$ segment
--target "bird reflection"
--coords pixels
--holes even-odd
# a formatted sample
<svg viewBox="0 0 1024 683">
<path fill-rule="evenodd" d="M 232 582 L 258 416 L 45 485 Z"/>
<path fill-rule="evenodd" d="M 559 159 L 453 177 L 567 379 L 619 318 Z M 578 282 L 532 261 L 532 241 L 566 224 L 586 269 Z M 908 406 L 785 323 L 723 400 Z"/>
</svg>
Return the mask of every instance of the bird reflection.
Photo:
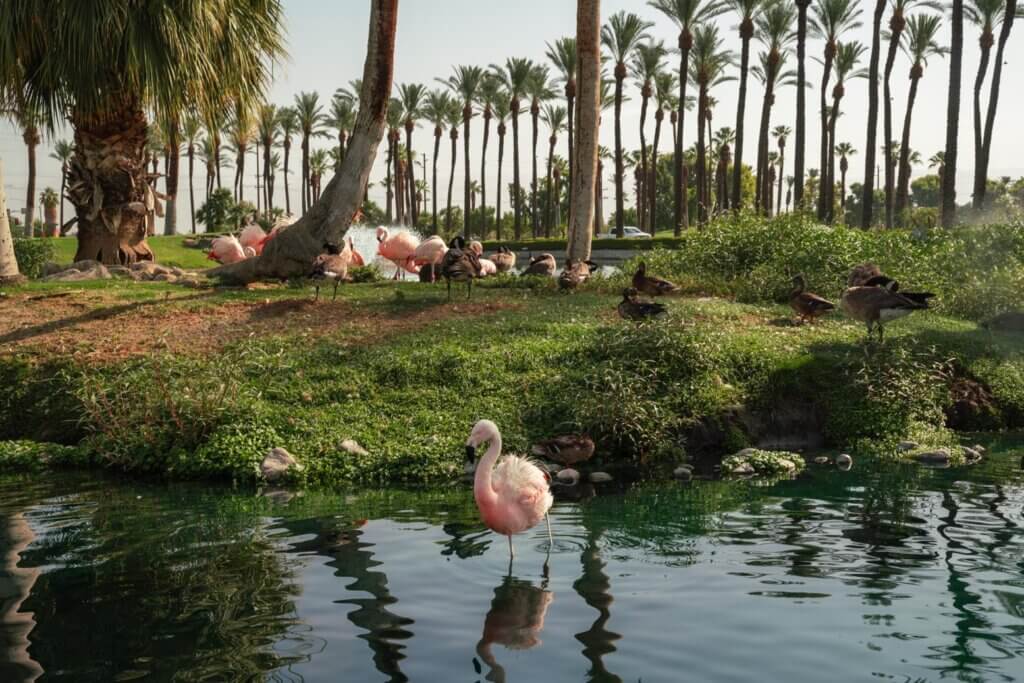
<svg viewBox="0 0 1024 683">
<path fill-rule="evenodd" d="M 526 650 L 541 644 L 539 636 L 543 628 L 547 610 L 555 595 L 546 589 L 546 578 L 538 588 L 529 582 L 508 575 L 495 590 L 490 609 L 485 618 L 482 636 L 476 647 L 477 654 L 491 668 L 485 680 L 499 683 L 505 681 L 505 671 L 494 656 L 492 645 L 499 644 L 511 650 Z"/>
<path fill-rule="evenodd" d="M 479 524 L 469 525 L 456 522 L 443 523 L 442 530 L 452 538 L 443 543 L 444 548 L 440 554 L 447 557 L 453 555 L 461 559 L 466 559 L 483 555 L 490 543 L 491 533 Z"/>
<path fill-rule="evenodd" d="M 35 538 L 35 534 L 23 514 L 19 512 L 11 515 L 0 527 L 0 571 L 0 679 L 11 681 L 34 681 L 43 674 L 43 669 L 29 654 L 29 635 L 36 625 L 34 613 L 21 610 L 22 604 L 29 596 L 41 572 L 38 567 L 26 568 L 18 566 L 23 552 Z"/>
</svg>

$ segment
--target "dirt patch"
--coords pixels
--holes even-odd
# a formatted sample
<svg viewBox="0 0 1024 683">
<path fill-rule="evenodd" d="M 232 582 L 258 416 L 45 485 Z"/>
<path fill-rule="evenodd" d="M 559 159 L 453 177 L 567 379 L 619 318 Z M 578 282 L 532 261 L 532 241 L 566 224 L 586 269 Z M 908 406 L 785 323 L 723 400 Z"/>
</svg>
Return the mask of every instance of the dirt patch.
<svg viewBox="0 0 1024 683">
<path fill-rule="evenodd" d="M 158 351 L 192 354 L 211 353 L 230 343 L 250 337 L 297 335 L 304 339 L 334 337 L 356 341 L 383 337 L 451 317 L 484 316 L 519 306 L 505 303 L 463 303 L 448 305 L 426 305 L 421 308 L 360 305 L 303 298 L 257 302 L 215 302 L 216 293 L 197 293 L 133 302 L 100 292 L 76 292 L 68 296 L 44 298 L 14 297 L 0 299 L 0 355 L 27 352 L 47 357 L 73 354 L 77 360 L 108 362 Z"/>
</svg>

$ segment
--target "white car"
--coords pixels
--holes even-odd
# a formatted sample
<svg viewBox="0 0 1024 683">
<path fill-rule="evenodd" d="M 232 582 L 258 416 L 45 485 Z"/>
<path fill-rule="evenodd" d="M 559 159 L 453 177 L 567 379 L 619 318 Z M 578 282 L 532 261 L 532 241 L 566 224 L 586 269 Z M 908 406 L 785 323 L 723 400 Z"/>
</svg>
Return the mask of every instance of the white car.
<svg viewBox="0 0 1024 683">
<path fill-rule="evenodd" d="M 652 237 L 647 233 L 634 226 L 624 226 L 623 233 L 623 237 L 626 239 L 649 239 Z M 614 239 L 617 237 L 613 227 L 610 232 L 598 234 L 596 239 Z"/>
</svg>

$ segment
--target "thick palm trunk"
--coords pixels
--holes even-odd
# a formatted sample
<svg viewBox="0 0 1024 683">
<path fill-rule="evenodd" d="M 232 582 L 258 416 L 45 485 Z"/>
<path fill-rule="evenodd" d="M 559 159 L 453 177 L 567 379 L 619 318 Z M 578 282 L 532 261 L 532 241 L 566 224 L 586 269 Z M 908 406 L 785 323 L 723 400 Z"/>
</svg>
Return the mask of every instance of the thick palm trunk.
<svg viewBox="0 0 1024 683">
<path fill-rule="evenodd" d="M 170 126 L 169 145 L 170 152 L 166 166 L 167 174 L 165 181 L 166 195 L 166 205 L 164 231 L 166 235 L 177 235 L 177 198 L 180 175 L 180 143 L 177 121 Z"/>
<path fill-rule="evenodd" d="M 590 257 L 591 247 L 591 228 L 594 222 L 593 201 L 598 183 L 598 138 L 600 107 L 600 0 L 577 0 L 577 44 L 579 65 L 578 98 L 578 126 L 575 139 L 576 162 L 572 179 L 573 185 L 568 238 L 567 257 L 576 260 L 584 260 Z"/>
<path fill-rule="evenodd" d="M 488 104 L 483 111 L 484 126 L 481 156 L 480 191 L 480 233 L 481 239 L 486 239 L 488 232 L 488 224 L 486 210 L 486 163 L 487 151 L 489 140 L 489 132 L 492 113 Z"/>
<path fill-rule="evenodd" d="M 657 231 L 657 181 L 658 159 L 658 150 L 660 139 L 661 126 L 664 117 L 664 113 L 663 109 L 659 107 L 655 113 L 655 129 L 651 152 L 651 169 L 649 178 L 650 188 L 648 195 L 649 203 L 648 218 L 652 237 Z"/>
<path fill-rule="evenodd" d="M 614 134 L 615 140 L 615 173 L 614 177 L 615 189 L 615 210 L 616 214 L 615 227 L 615 233 L 618 238 L 622 238 L 624 234 L 624 168 L 621 129 L 621 114 L 623 82 L 626 74 L 626 68 L 624 64 L 620 63 L 616 65 L 615 74 Z"/>
<path fill-rule="evenodd" d="M 884 113 L 884 145 L 885 191 L 885 224 L 888 229 L 894 226 L 895 162 L 893 158 L 893 117 L 892 108 L 891 77 L 904 23 L 901 15 L 894 15 L 890 22 L 890 30 L 891 36 L 885 65 L 884 78 L 884 95 L 883 99 Z"/>
<path fill-rule="evenodd" d="M 987 176 L 995 118 L 999 96 L 1002 68 L 1004 64 L 1004 51 L 1017 11 L 1017 0 L 1006 0 L 1004 15 L 993 71 L 993 75 L 985 122 L 980 159 L 976 162 L 974 200 L 975 206 L 979 208 L 983 205 L 987 188 Z"/>
<path fill-rule="evenodd" d="M 973 199 L 972 204 L 974 208 L 981 208 L 984 191 L 982 188 L 981 197 L 978 192 L 979 186 L 978 179 L 983 150 L 984 125 L 982 120 L 981 107 L 981 96 L 990 58 L 991 48 L 994 43 L 994 38 L 990 32 L 984 32 L 980 40 L 980 61 L 974 84 L 973 97 L 973 123 L 975 170 L 973 182 Z M 981 183 L 983 187 L 985 182 L 983 174 Z"/>
<path fill-rule="evenodd" d="M 640 119 L 640 134 L 641 148 L 640 169 L 642 182 L 646 182 L 648 175 L 647 153 L 648 153 L 645 130 L 648 105 L 651 92 L 651 88 L 650 83 L 645 83 L 642 89 L 642 99 Z M 647 203 L 638 197 L 637 210 L 639 225 L 641 229 L 653 234 L 653 230 L 651 230 L 647 214 Z"/>
<path fill-rule="evenodd" d="M 575 75 L 571 74 L 566 86 L 567 116 L 568 171 L 568 178 L 570 217 L 571 222 L 572 193 L 574 185 L 572 180 L 575 168 L 574 149 L 574 138 L 576 126 L 575 114 L 576 88 L 576 82 Z"/>
<path fill-rule="evenodd" d="M 899 165 L 899 173 L 896 197 L 895 211 L 897 218 L 901 224 L 905 224 L 904 213 L 908 206 L 910 177 L 911 171 L 909 160 L 910 148 L 910 135 L 913 110 L 922 69 L 922 65 L 914 65 L 911 74 L 911 83 L 906 108 L 905 118 L 902 132 Z"/>
<path fill-rule="evenodd" d="M 38 130 L 35 126 L 31 126 L 26 129 L 23 137 L 26 143 L 28 167 L 27 188 L 25 215 L 26 235 L 30 237 L 34 235 L 36 184 L 37 172 L 37 147 L 40 141 L 40 136 Z"/>
<path fill-rule="evenodd" d="M 452 196 L 455 171 L 458 161 L 458 152 L 457 148 L 458 132 L 457 127 L 452 126 L 450 133 L 452 162 L 449 179 L 447 195 L 447 203 L 445 223 L 445 231 L 450 234 L 451 230 Z"/>
<path fill-rule="evenodd" d="M 704 123 L 707 104 L 707 87 L 705 83 L 700 83 L 698 101 L 697 171 L 696 176 L 697 191 L 696 195 L 697 203 L 697 220 L 699 226 L 703 226 L 707 220 L 706 173 L 707 169 L 705 143 L 705 130 Z"/>
<path fill-rule="evenodd" d="M 828 108 L 828 87 L 836 48 L 834 44 L 826 44 L 820 96 L 820 127 L 821 133 L 818 198 L 818 220 L 826 220 L 828 212 L 826 206 L 827 195 L 826 188 L 829 180 L 827 169 L 830 144 Z"/>
<path fill-rule="evenodd" d="M 514 217 L 514 236 L 517 241 L 522 238 L 521 207 L 518 198 L 520 187 L 519 144 L 518 126 L 519 104 L 518 98 L 513 98 L 510 105 L 512 121 L 513 143 L 513 191 L 509 199 L 513 203 Z"/>
<path fill-rule="evenodd" d="M 782 213 L 782 192 L 785 175 L 784 170 L 785 153 L 784 155 L 784 145 L 780 144 L 779 147 L 779 162 L 778 167 L 777 190 L 776 200 L 775 204 L 776 214 Z"/>
<path fill-rule="evenodd" d="M 438 234 L 438 208 L 437 210 L 438 198 L 437 171 L 440 146 L 443 130 L 437 125 L 434 132 L 434 147 L 432 163 L 432 190 L 431 194 L 432 204 L 432 233 Z"/>
<path fill-rule="evenodd" d="M 942 227 L 952 228 L 955 222 L 956 210 L 955 180 L 957 171 L 958 133 L 963 47 L 963 0 L 952 0 L 952 36 L 950 52 L 950 75 L 948 83 L 946 138 L 944 157 L 945 170 L 942 187 Z"/>
<path fill-rule="evenodd" d="M 733 155 L 732 191 L 731 201 L 732 208 L 737 211 L 742 208 L 742 167 L 745 129 L 745 103 L 746 99 L 750 49 L 750 41 L 753 35 L 753 25 L 749 18 L 745 18 L 740 27 L 742 43 L 739 88 L 737 108 L 735 148 Z"/>
<path fill-rule="evenodd" d="M 879 102 L 878 90 L 881 34 L 881 25 L 887 0 L 876 0 L 872 26 L 872 39 L 869 69 L 869 102 L 865 154 L 865 168 L 862 193 L 862 210 L 860 225 L 862 229 L 870 228 L 873 221 L 874 186 L 877 140 L 877 125 Z M 843 199 L 845 208 L 845 190 Z M 780 181 L 784 174 L 780 174 Z"/>
<path fill-rule="evenodd" d="M 465 173 L 464 182 L 463 229 L 464 236 L 468 239 L 470 236 L 470 219 L 472 198 L 471 197 L 470 148 L 470 123 L 472 114 L 472 110 L 468 102 L 463 111 L 463 122 L 464 136 L 463 140 L 464 160 L 464 169 Z"/>
<path fill-rule="evenodd" d="M 767 193 L 771 192 L 770 186 L 766 184 L 767 174 L 768 141 L 769 137 L 771 104 L 774 96 L 774 74 L 769 72 L 762 103 L 762 109 L 758 135 L 757 167 L 756 171 L 755 204 L 756 210 L 761 211 L 767 203 L 765 196 L 765 188 L 768 187 Z"/>
<path fill-rule="evenodd" d="M 540 230 L 540 217 L 538 204 L 539 198 L 538 173 L 538 162 L 537 153 L 539 130 L 539 103 L 535 98 L 531 105 L 532 135 L 532 189 L 530 205 L 532 234 L 535 238 L 539 236 Z"/>
<path fill-rule="evenodd" d="M 807 11 L 811 0 L 797 0 L 796 4 L 798 9 L 797 44 L 797 114 L 795 130 L 794 177 L 795 181 L 794 196 L 795 206 L 799 209 L 803 209 L 803 197 L 805 181 L 806 114 L 806 100 L 804 84 L 806 83 L 806 48 L 807 26 Z"/>
<path fill-rule="evenodd" d="M 544 231 L 546 239 L 551 237 L 551 213 L 553 189 L 552 182 L 552 170 L 554 151 L 557 139 L 553 134 L 549 139 L 549 150 L 547 162 L 546 179 L 546 199 L 544 217 Z"/>
<path fill-rule="evenodd" d="M 675 144 L 674 173 L 674 233 L 676 237 L 680 237 L 683 228 L 688 227 L 685 186 L 683 152 L 686 86 L 688 77 L 688 63 L 689 51 L 692 46 L 692 35 L 687 28 L 679 36 L 680 61 L 679 84 L 679 108 L 677 118 Z"/>
<path fill-rule="evenodd" d="M 599 160 L 597 167 L 597 181 L 594 198 L 594 221 L 593 232 L 595 236 L 604 232 L 605 228 L 605 221 L 603 209 L 603 174 L 604 166 L 603 161 Z"/>
<path fill-rule="evenodd" d="M 8 217 L 4 185 L 3 162 L 0 158 L 0 284 L 14 284 L 23 281 L 25 277 L 20 274 L 14 250 L 13 239 L 10 228 L 10 223 Z"/>
<path fill-rule="evenodd" d="M 499 145 L 498 148 L 498 167 L 497 182 L 496 205 L 496 236 L 498 240 L 502 240 L 502 213 L 501 209 L 502 187 L 502 172 L 504 151 L 505 133 L 505 127 L 503 123 L 499 123 L 498 130 Z"/>
</svg>

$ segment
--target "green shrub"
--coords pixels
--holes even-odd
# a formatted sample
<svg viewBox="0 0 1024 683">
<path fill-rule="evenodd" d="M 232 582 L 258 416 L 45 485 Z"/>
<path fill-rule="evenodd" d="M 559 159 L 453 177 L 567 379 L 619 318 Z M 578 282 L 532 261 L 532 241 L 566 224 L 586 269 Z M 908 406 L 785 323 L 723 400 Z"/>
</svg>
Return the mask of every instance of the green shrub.
<svg viewBox="0 0 1024 683">
<path fill-rule="evenodd" d="M 14 250 L 20 273 L 28 278 L 37 278 L 41 276 L 45 263 L 53 260 L 55 251 L 53 243 L 50 239 L 28 238 L 14 238 Z"/>
<path fill-rule="evenodd" d="M 79 465 L 86 464 L 82 452 L 76 447 L 50 443 L 21 440 L 0 441 L 0 471 L 37 471 L 47 467 Z"/>
<path fill-rule="evenodd" d="M 783 475 L 797 474 L 804 469 L 806 464 L 803 458 L 799 454 L 783 451 L 770 451 L 755 449 L 751 449 L 746 452 L 732 455 L 723 459 L 721 466 L 723 473 L 729 473 L 742 463 L 750 464 L 757 476 L 766 476 L 771 477 Z"/>
</svg>

